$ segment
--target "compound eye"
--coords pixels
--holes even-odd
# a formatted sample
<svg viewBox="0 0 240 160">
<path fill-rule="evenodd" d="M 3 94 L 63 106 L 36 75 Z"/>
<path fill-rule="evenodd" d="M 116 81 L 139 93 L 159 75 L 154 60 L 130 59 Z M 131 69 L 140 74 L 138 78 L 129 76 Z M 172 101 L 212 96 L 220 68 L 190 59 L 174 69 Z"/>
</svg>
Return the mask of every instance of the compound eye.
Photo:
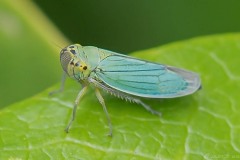
<svg viewBox="0 0 240 160">
<path fill-rule="evenodd" d="M 60 55 L 60 59 L 63 70 L 67 73 L 68 73 L 68 66 L 72 58 L 71 53 L 70 52 L 65 50 L 64 48 L 62 51 L 61 49 Z"/>
</svg>

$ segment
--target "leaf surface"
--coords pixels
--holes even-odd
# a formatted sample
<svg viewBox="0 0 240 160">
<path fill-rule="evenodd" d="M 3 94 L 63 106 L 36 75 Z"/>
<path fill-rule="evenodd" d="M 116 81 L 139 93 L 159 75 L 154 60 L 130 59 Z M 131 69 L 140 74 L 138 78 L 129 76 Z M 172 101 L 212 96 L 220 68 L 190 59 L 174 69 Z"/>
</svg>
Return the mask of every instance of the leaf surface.
<svg viewBox="0 0 240 160">
<path fill-rule="evenodd" d="M 0 111 L 0 159 L 82 159 L 86 160 L 99 159 L 142 159 L 146 160 L 167 159 L 212 159 L 216 158 L 225 159 L 240 158 L 240 141 L 239 137 L 240 133 L 240 101 L 239 97 L 240 79 L 239 61 L 240 57 L 240 34 L 226 34 L 202 37 L 174 43 L 159 47 L 133 53 L 132 56 L 155 62 L 166 64 L 191 70 L 200 74 L 202 81 L 202 89 L 193 95 L 174 99 L 150 100 L 144 100 L 144 102 L 150 105 L 157 111 L 162 112 L 163 116 L 159 117 L 151 114 L 142 107 L 136 104 L 129 103 L 104 93 L 105 102 L 113 124 L 113 138 L 107 137 L 108 127 L 106 117 L 92 89 L 87 93 L 79 105 L 76 118 L 68 134 L 63 131 L 69 121 L 72 109 L 73 103 L 79 90 L 81 89 L 80 85 L 68 79 L 64 92 L 48 97 L 48 93 L 53 90 L 57 89 L 59 85 L 53 87 L 33 97 L 5 108 Z"/>
</svg>

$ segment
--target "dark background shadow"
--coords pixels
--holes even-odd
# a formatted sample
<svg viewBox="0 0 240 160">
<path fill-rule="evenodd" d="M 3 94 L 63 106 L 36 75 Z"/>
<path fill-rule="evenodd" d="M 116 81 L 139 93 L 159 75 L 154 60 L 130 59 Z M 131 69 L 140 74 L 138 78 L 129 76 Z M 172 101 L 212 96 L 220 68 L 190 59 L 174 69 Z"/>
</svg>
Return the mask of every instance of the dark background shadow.
<svg viewBox="0 0 240 160">
<path fill-rule="evenodd" d="M 119 1 L 105 0 L 106 1 L 93 0 L 89 1 L 77 0 L 66 1 L 62 0 L 57 1 L 41 0 L 35 0 L 36 3 L 70 40 L 75 43 L 80 43 L 83 45 L 91 45 L 123 53 L 128 53 L 134 51 L 148 48 L 168 43 L 174 41 L 185 39 L 192 37 L 211 34 L 231 32 L 236 32 L 240 31 L 240 23 L 239 19 L 240 13 L 240 1 L 236 0 L 210 0 L 166 0 L 123 0 Z"/>
</svg>

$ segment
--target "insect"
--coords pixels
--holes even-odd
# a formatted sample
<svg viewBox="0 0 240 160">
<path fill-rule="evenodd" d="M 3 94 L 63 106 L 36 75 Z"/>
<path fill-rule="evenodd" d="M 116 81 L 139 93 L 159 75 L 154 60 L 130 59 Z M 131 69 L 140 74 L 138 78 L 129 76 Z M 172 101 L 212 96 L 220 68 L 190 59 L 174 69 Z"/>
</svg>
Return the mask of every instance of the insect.
<svg viewBox="0 0 240 160">
<path fill-rule="evenodd" d="M 74 104 L 71 118 L 65 130 L 67 133 L 71 125 L 75 118 L 77 106 L 78 106 L 79 102 L 86 92 L 90 84 L 95 87 L 96 96 L 102 106 L 107 118 L 109 127 L 109 135 L 112 136 L 112 124 L 103 98 L 100 92 L 100 89 L 110 93 L 116 96 L 136 103 L 141 105 L 152 114 L 160 115 L 162 114 L 154 110 L 149 106 L 141 101 L 140 98 L 172 98 L 184 96 L 191 94 L 200 89 L 201 85 L 200 77 L 196 73 L 189 71 L 161 64 L 149 62 L 103 49 L 91 46 L 82 46 L 78 44 L 74 44 L 63 48 L 60 52 L 60 60 L 64 73 L 60 90 L 63 90 L 66 75 L 74 79 L 82 85 L 82 88 L 78 94 Z"/>
</svg>

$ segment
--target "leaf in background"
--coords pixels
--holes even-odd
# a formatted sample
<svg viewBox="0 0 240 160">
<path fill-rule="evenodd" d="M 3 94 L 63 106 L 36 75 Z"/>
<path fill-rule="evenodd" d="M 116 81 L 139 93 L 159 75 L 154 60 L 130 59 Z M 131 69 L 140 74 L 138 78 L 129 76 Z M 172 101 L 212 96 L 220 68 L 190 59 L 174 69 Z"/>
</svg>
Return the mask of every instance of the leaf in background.
<svg viewBox="0 0 240 160">
<path fill-rule="evenodd" d="M 31 1 L 22 1 L 2 0 L 0 3 L 0 61 L 1 59 L 0 70 L 1 75 L 0 80 L 0 107 L 2 107 L 25 98 L 41 91 L 57 81 L 58 77 L 60 77 L 59 63 L 59 59 L 58 55 L 59 49 L 57 45 L 64 47 L 67 41 L 63 37 L 38 9 Z"/>
<path fill-rule="evenodd" d="M 113 138 L 107 137 L 108 127 L 105 115 L 93 92 L 88 92 L 80 103 L 78 109 L 76 118 L 68 135 L 63 131 L 70 118 L 73 103 L 81 86 L 72 81 L 68 81 L 65 91 L 48 98 L 48 93 L 59 86 L 56 86 L 29 99 L 5 108 L 0 113 L 0 159 L 73 159 L 147 159 L 151 160 L 160 159 L 231 159 L 240 157 L 240 141 L 239 137 L 240 131 L 240 101 L 239 97 L 240 79 L 239 63 L 240 55 L 240 34 L 228 34 L 222 35 L 203 37 L 175 43 L 160 47 L 134 53 L 135 57 L 184 68 L 197 72 L 201 75 L 203 87 L 200 91 L 190 96 L 175 99 L 153 100 L 145 100 L 146 103 L 150 105 L 155 109 L 163 113 L 162 118 L 152 115 L 140 106 L 136 104 L 131 104 L 106 94 L 105 101 L 113 123 Z"/>
</svg>

